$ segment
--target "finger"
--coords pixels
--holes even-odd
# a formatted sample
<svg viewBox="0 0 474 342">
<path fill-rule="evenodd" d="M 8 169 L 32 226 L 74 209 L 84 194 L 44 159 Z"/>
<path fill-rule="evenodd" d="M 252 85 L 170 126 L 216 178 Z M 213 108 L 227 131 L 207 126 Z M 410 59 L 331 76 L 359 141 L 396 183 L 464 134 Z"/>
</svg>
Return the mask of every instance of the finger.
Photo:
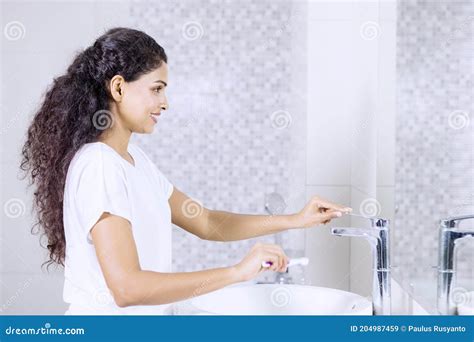
<svg viewBox="0 0 474 342">
<path fill-rule="evenodd" d="M 272 252 L 277 254 L 281 256 L 282 260 L 282 264 L 284 263 L 287 258 L 288 260 L 288 258 L 283 249 L 281 246 L 274 244 L 268 244 L 267 246 L 269 251 L 270 249 Z"/>
<path fill-rule="evenodd" d="M 326 224 L 332 221 L 331 220 L 331 219 L 326 219 L 328 220 L 325 220 L 321 223 Z M 332 212 L 337 212 L 332 209 L 329 209 L 325 212 L 327 213 Z"/>
<path fill-rule="evenodd" d="M 287 268 L 288 263 L 284 258 L 283 263 L 283 264 L 280 270 L 278 271 L 281 272 L 285 272 Z"/>
<path fill-rule="evenodd" d="M 277 259 L 274 265 L 272 266 L 275 266 L 271 269 L 276 272 L 280 272 L 283 267 L 284 267 L 285 261 L 285 257 L 282 253 L 278 252 L 275 252 L 274 255 L 275 255 Z"/>
<path fill-rule="evenodd" d="M 282 263 L 281 272 L 287 271 L 286 270 L 286 268 L 289 262 L 289 260 L 287 256 L 285 255 L 283 255 L 282 259 Z"/>
<path fill-rule="evenodd" d="M 283 266 L 284 268 L 285 263 L 289 262 L 289 258 L 288 257 L 285 253 L 283 249 L 278 245 L 273 244 L 269 244 L 268 247 L 269 250 L 278 255 L 279 255 L 279 263 L 278 265 L 280 270 Z"/>
<path fill-rule="evenodd" d="M 279 267 L 279 261 L 278 254 L 279 252 L 277 248 L 273 247 L 268 244 L 262 244 L 261 246 L 262 262 L 269 262 L 272 264 L 267 267 L 263 267 L 266 269 L 270 269 L 273 270 L 274 268 Z M 271 255 L 271 259 L 266 259 L 270 257 Z"/>
<path fill-rule="evenodd" d="M 352 208 L 339 205 L 331 202 L 324 199 L 319 198 L 315 200 L 318 203 L 319 207 L 322 207 L 326 209 L 332 209 L 337 210 L 343 212 L 351 212 L 352 210 Z"/>
<path fill-rule="evenodd" d="M 322 222 L 328 221 L 326 223 L 330 222 L 332 219 L 341 217 L 342 216 L 341 212 L 337 211 L 327 211 L 327 212 L 320 214 L 321 219 L 321 223 Z"/>
<path fill-rule="evenodd" d="M 288 263 L 285 263 L 283 267 L 282 272 L 286 272 L 288 268 Z"/>
<path fill-rule="evenodd" d="M 277 268 L 278 262 L 278 255 L 274 253 L 267 251 L 264 254 L 262 262 L 270 262 L 273 264 L 268 267 L 265 267 L 266 270 L 274 270 Z"/>
</svg>

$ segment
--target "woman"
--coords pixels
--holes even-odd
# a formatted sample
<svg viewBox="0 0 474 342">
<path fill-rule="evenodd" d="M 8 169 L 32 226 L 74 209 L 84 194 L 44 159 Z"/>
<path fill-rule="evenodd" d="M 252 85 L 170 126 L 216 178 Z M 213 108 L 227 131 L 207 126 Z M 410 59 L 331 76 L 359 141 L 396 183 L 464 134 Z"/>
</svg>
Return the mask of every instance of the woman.
<svg viewBox="0 0 474 342">
<path fill-rule="evenodd" d="M 49 265 L 56 263 L 65 267 L 65 280 L 63 298 L 70 306 L 66 314 L 164 314 L 171 303 L 219 289 L 231 284 L 252 279 L 264 270 L 285 271 L 288 258 L 278 245 L 256 243 L 240 263 L 226 267 L 193 272 L 171 273 L 171 222 L 202 239 L 217 241 L 240 240 L 278 232 L 294 227 L 308 227 L 327 222 L 351 210 L 315 197 L 297 214 L 276 216 L 245 215 L 199 208 L 199 216 L 185 212 L 192 200 L 172 185 L 139 147 L 129 142 L 132 133 L 152 133 L 162 111 L 168 107 L 165 91 L 168 82 L 167 57 L 162 47 L 152 38 L 141 31 L 125 28 L 113 28 L 97 39 L 93 45 L 77 55 L 65 74 L 55 79 L 29 129 L 26 143 L 23 148 L 21 168 L 31 176 L 31 184 L 36 183 L 35 204 L 38 214 L 38 223 L 48 237 Z M 264 260 L 273 263 L 268 269 L 261 266 Z"/>
</svg>

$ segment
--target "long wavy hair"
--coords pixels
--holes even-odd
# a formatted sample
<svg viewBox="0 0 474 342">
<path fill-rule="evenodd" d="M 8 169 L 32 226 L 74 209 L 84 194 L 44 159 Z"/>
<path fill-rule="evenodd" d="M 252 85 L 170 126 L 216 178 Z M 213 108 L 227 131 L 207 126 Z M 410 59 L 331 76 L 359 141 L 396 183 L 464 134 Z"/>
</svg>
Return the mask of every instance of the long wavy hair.
<svg viewBox="0 0 474 342">
<path fill-rule="evenodd" d="M 100 136 L 104 131 L 104 127 L 97 123 L 97 113 L 108 113 L 111 97 L 107 84 L 116 75 L 120 75 L 128 82 L 134 81 L 142 75 L 160 67 L 163 62 L 167 63 L 167 57 L 163 48 L 151 37 L 143 32 L 129 28 L 117 27 L 109 30 L 95 41 L 93 45 L 76 54 L 65 74 L 55 78 L 44 94 L 44 98 L 27 131 L 26 141 L 22 147 L 20 168 L 25 174 L 23 178 L 29 176 L 28 186 L 35 185 L 33 207 L 38 217 L 31 230 L 34 235 L 41 231 L 41 238 L 46 234 L 48 243 L 46 247 L 49 251 L 49 259 L 43 263 L 42 267 L 47 263 L 47 270 L 54 263 L 64 266 L 66 244 L 63 223 L 63 199 L 66 176 L 69 165 L 76 152 L 84 144 L 98 141 Z M 40 229 L 34 234 L 33 230 L 37 225 Z"/>
</svg>

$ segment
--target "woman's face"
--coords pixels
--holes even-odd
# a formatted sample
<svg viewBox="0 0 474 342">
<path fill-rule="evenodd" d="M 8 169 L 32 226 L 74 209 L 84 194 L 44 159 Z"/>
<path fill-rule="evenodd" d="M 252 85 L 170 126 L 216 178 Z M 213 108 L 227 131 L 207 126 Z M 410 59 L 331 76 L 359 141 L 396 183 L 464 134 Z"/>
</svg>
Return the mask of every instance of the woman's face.
<svg viewBox="0 0 474 342">
<path fill-rule="evenodd" d="M 120 101 L 115 102 L 119 118 L 123 127 L 128 128 L 131 132 L 142 133 L 152 133 L 161 111 L 168 108 L 168 104 L 165 91 L 168 81 L 168 75 L 167 64 L 163 62 L 160 67 L 142 76 L 133 82 L 123 82 L 119 85 L 120 91 Z"/>
</svg>

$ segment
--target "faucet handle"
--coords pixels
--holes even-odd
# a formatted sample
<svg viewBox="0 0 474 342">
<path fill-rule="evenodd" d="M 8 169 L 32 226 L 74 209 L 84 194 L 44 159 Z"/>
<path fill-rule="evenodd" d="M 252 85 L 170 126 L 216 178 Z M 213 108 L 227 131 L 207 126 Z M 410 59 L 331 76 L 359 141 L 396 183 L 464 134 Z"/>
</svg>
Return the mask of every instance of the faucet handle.
<svg viewBox="0 0 474 342">
<path fill-rule="evenodd" d="M 371 222 L 373 228 L 384 229 L 388 229 L 390 221 L 390 220 L 382 218 L 376 217 L 372 218 L 370 218 Z"/>
<path fill-rule="evenodd" d="M 442 228 L 454 228 L 458 227 L 460 222 L 466 220 L 470 219 L 474 219 L 474 214 L 469 214 L 471 215 L 465 215 L 449 217 L 445 219 L 440 220 L 440 224 Z"/>
</svg>

